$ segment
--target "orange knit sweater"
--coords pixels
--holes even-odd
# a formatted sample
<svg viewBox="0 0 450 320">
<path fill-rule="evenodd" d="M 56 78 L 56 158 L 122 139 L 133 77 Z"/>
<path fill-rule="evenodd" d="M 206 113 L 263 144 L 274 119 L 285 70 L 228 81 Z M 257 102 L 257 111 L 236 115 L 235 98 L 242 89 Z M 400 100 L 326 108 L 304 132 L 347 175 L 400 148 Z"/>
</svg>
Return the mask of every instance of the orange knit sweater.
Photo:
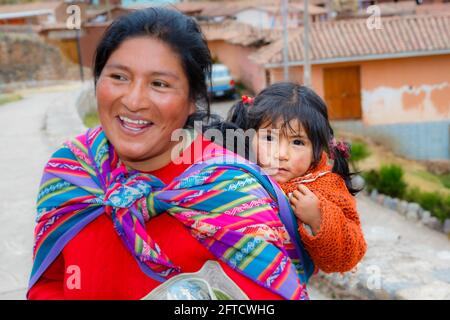
<svg viewBox="0 0 450 320">
<path fill-rule="evenodd" d="M 319 233 L 314 235 L 307 231 L 303 223 L 299 221 L 299 230 L 301 238 L 316 267 L 327 273 L 336 272 L 345 272 L 353 269 L 356 265 L 363 257 L 367 249 L 367 246 L 362 231 L 354 197 L 348 192 L 344 180 L 337 174 L 331 172 L 332 168 L 327 163 L 327 158 L 325 153 L 320 162 L 313 170 L 308 172 L 305 176 L 295 179 L 280 185 L 287 195 L 297 189 L 297 184 L 302 183 L 306 186 L 319 198 L 321 215 L 321 222 Z"/>
</svg>

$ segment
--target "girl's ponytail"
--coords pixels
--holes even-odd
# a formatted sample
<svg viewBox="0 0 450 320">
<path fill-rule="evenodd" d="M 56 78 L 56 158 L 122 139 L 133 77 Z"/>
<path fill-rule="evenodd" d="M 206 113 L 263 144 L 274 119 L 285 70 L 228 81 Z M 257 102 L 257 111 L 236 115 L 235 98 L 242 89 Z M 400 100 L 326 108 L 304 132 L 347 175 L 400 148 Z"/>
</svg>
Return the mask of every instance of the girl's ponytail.
<svg viewBox="0 0 450 320">
<path fill-rule="evenodd" d="M 249 159 L 250 155 L 250 142 L 246 138 L 245 132 L 249 126 L 249 121 L 248 108 L 250 104 L 253 104 L 253 98 L 242 96 L 242 99 L 236 102 L 230 109 L 228 113 L 226 121 L 226 129 L 234 129 L 233 141 L 227 141 L 227 137 L 226 130 L 222 130 L 224 137 L 224 147 L 238 154 L 247 159 Z"/>
<path fill-rule="evenodd" d="M 231 123 L 238 127 L 244 130 L 248 129 L 249 122 L 248 115 L 248 106 L 253 102 L 252 98 L 246 97 L 248 96 L 243 96 L 241 100 L 237 101 L 231 108 L 228 113 L 226 121 Z"/>
<path fill-rule="evenodd" d="M 340 175 L 344 180 L 347 188 L 352 195 L 355 195 L 363 189 L 358 189 L 353 187 L 352 182 L 352 176 L 357 173 L 351 173 L 349 167 L 348 160 L 350 156 L 351 152 L 351 146 L 343 141 L 338 142 L 333 138 L 329 145 L 329 151 L 330 157 L 334 162 L 332 171 Z"/>
<path fill-rule="evenodd" d="M 214 140 L 215 143 L 223 147 L 248 159 L 250 152 L 250 142 L 245 137 L 244 131 L 246 130 L 249 124 L 248 109 L 248 105 L 253 102 L 253 98 L 243 96 L 242 99 L 235 103 L 230 109 L 225 120 L 218 120 L 214 121 L 207 126 L 205 132 L 209 129 L 219 130 L 221 134 L 220 139 Z M 228 137 L 231 141 L 226 141 Z M 230 129 L 233 134 L 230 134 Z"/>
</svg>

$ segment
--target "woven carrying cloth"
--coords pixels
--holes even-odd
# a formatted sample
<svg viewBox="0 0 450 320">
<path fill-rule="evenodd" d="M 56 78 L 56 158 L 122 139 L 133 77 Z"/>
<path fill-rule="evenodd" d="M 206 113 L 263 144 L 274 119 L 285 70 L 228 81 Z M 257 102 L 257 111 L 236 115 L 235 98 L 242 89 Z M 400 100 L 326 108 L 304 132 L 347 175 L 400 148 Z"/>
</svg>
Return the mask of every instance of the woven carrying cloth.
<svg viewBox="0 0 450 320">
<path fill-rule="evenodd" d="M 270 178 L 261 174 L 258 167 L 221 148 L 219 153 L 204 157 L 202 161 L 192 165 L 182 174 L 167 185 L 154 176 L 129 169 L 122 163 L 100 127 L 65 143 L 54 155 L 45 166 L 37 201 L 37 225 L 35 231 L 34 260 L 29 287 L 31 288 L 60 253 L 66 244 L 85 226 L 101 214 L 108 214 L 118 235 L 144 272 L 149 276 L 162 282 L 184 270 L 175 265 L 146 231 L 145 223 L 154 216 L 166 212 L 174 217 L 187 228 L 194 237 L 219 259 L 260 285 L 288 299 L 307 299 L 306 284 L 314 269 L 312 262 L 301 244 L 297 230 L 297 225 L 286 197 L 281 190 Z"/>
</svg>

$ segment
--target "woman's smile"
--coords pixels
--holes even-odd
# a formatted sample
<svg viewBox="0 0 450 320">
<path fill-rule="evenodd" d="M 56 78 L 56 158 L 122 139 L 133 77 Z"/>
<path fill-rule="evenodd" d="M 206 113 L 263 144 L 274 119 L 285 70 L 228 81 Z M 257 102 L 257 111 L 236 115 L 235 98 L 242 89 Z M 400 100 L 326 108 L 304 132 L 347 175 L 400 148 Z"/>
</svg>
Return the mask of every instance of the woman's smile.
<svg viewBox="0 0 450 320">
<path fill-rule="evenodd" d="M 144 133 L 148 130 L 154 125 L 153 122 L 145 120 L 139 119 L 132 119 L 131 117 L 123 116 L 116 117 L 124 133 L 127 134 L 136 135 Z"/>
</svg>

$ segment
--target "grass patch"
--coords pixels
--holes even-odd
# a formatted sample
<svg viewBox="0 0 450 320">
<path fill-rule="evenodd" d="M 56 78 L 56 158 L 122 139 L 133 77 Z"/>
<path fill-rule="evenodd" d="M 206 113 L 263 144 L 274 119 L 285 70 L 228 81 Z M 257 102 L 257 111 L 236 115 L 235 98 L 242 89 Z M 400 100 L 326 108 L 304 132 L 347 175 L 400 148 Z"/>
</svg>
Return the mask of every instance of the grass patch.
<svg viewBox="0 0 450 320">
<path fill-rule="evenodd" d="M 443 175 L 439 176 L 439 179 L 445 188 L 450 189 L 450 174 L 445 174 L 447 175 Z"/>
<path fill-rule="evenodd" d="M 408 187 L 403 178 L 404 172 L 401 166 L 393 165 L 386 166 L 384 165 L 378 170 L 371 170 L 368 172 L 364 173 L 367 189 L 369 192 L 374 189 L 376 189 L 381 193 L 396 198 L 403 199 L 408 201 L 417 203 L 424 209 L 429 211 L 434 216 L 443 222 L 450 217 L 450 195 L 445 195 L 440 192 L 425 192 L 416 187 Z"/>
<path fill-rule="evenodd" d="M 429 172 L 424 165 L 419 162 L 394 155 L 393 152 L 382 146 L 367 141 L 370 153 L 370 156 L 360 162 L 359 169 L 363 171 L 378 170 L 384 165 L 391 164 L 397 165 L 403 168 L 405 182 L 412 187 L 417 187 L 426 192 L 441 192 L 447 195 L 450 195 L 450 175 L 444 176 L 440 176 Z"/>
<path fill-rule="evenodd" d="M 1 105 L 21 100 L 23 98 L 20 94 L 14 93 L 10 93 L 6 94 L 0 94 L 0 105 Z"/>
<path fill-rule="evenodd" d="M 430 192 L 422 192 L 419 188 L 415 187 L 409 189 L 406 194 L 404 198 L 408 201 L 417 203 L 424 209 L 430 211 L 432 215 L 436 217 L 443 223 L 446 219 L 450 218 L 450 195 L 443 195 L 442 193 Z"/>
<path fill-rule="evenodd" d="M 95 111 L 94 111 L 86 114 L 83 119 L 83 122 L 86 127 L 91 128 L 98 126 L 100 122 L 99 120 L 98 113 Z"/>
<path fill-rule="evenodd" d="M 385 143 L 378 143 L 367 137 L 340 130 L 335 132 L 338 140 L 348 141 L 353 143 L 361 143 L 366 144 L 370 155 L 366 158 L 358 163 L 358 169 L 362 171 L 363 173 L 372 170 L 379 170 L 384 165 L 394 164 L 400 166 L 404 171 L 404 179 L 409 187 L 417 187 L 424 192 L 437 192 L 446 195 L 450 195 L 450 175 L 440 176 L 429 172 L 424 164 L 419 161 L 416 161 L 399 156 L 393 153 Z"/>
<path fill-rule="evenodd" d="M 444 182 L 442 177 L 424 170 L 412 170 L 408 172 L 410 175 L 428 182 L 432 184 L 439 185 L 441 184 L 444 188 L 445 187 Z M 448 183 L 450 183 L 450 175 L 448 178 Z"/>
</svg>

